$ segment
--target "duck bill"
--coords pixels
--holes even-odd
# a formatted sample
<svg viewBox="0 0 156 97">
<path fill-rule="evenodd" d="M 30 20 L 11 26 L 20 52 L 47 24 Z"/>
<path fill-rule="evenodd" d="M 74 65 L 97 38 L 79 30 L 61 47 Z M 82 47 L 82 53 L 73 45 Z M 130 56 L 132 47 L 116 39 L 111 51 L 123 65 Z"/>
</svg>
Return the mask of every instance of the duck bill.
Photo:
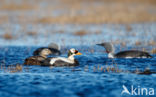
<svg viewBox="0 0 156 97">
<path fill-rule="evenodd" d="M 95 45 L 102 46 L 102 44 L 101 44 L 97 44 Z"/>
<path fill-rule="evenodd" d="M 81 55 L 83 54 L 79 52 L 75 55 Z"/>
</svg>

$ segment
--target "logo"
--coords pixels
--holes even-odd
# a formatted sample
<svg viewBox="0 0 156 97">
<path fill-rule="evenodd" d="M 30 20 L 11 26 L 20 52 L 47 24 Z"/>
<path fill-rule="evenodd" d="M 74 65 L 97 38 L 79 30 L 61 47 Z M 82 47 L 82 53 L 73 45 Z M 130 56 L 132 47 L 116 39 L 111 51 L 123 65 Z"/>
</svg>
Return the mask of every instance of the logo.
<svg viewBox="0 0 156 97">
<path fill-rule="evenodd" d="M 121 95 L 127 94 L 128 95 L 154 95 L 154 88 L 146 88 L 138 86 L 139 87 L 134 87 L 132 84 L 131 87 L 128 91 L 128 89 L 124 84 L 122 87 L 123 89 L 121 93 Z"/>
</svg>

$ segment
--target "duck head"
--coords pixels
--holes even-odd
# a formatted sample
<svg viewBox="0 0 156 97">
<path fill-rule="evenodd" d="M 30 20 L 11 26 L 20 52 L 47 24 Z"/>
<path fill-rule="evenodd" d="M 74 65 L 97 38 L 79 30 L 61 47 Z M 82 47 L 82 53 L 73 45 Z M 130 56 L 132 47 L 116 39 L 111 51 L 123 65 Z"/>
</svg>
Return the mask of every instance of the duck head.
<svg viewBox="0 0 156 97">
<path fill-rule="evenodd" d="M 68 53 L 68 58 L 74 60 L 74 56 L 77 55 L 82 55 L 82 53 L 81 53 L 77 50 L 76 50 L 73 48 L 69 50 Z"/>
<path fill-rule="evenodd" d="M 41 56 L 46 57 L 52 53 L 50 50 L 45 48 L 46 49 L 43 49 L 40 53 Z"/>
</svg>

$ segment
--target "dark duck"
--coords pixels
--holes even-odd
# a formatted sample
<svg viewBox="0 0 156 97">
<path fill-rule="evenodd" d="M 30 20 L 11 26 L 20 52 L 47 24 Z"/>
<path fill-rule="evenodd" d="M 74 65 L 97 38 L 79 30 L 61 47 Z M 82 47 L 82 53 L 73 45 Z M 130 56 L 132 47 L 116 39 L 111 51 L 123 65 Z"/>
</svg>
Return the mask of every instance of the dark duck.
<svg viewBox="0 0 156 97">
<path fill-rule="evenodd" d="M 40 52 L 38 56 L 32 56 L 25 59 L 24 65 L 41 65 L 41 64 L 47 57 L 47 56 L 51 54 L 51 51 L 48 49 L 44 49 L 41 51 Z"/>
<path fill-rule="evenodd" d="M 82 55 L 82 54 L 73 48 L 69 50 L 68 53 L 68 57 L 67 58 L 63 57 L 54 57 L 48 58 L 45 60 L 44 61 L 42 65 L 45 66 L 78 66 L 79 64 L 79 62 L 73 57 L 76 55 Z"/>
<path fill-rule="evenodd" d="M 47 50 L 48 49 L 51 53 L 49 54 L 54 55 L 60 55 L 61 54 L 60 49 L 60 48 L 57 44 L 53 43 L 51 43 L 47 46 L 49 47 L 43 47 L 36 49 L 33 53 L 34 56 L 38 56 L 39 55 L 40 57 L 40 53 L 44 50 L 46 49 Z"/>
<path fill-rule="evenodd" d="M 152 56 L 148 53 L 144 51 L 136 50 L 128 50 L 119 52 L 115 54 L 114 53 L 115 49 L 114 51 L 114 47 L 112 43 L 108 42 L 103 42 L 105 43 L 97 44 L 98 45 L 103 46 L 108 54 L 108 57 L 111 58 L 152 58 Z"/>
</svg>

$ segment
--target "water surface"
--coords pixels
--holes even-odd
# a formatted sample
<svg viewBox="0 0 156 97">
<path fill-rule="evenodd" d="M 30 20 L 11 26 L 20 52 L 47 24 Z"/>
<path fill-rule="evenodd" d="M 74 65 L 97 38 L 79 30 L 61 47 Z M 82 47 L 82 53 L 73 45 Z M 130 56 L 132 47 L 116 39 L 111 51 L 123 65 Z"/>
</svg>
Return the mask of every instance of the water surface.
<svg viewBox="0 0 156 97">
<path fill-rule="evenodd" d="M 45 96 L 46 97 L 56 96 L 61 97 L 80 97 L 78 96 L 85 97 L 108 97 L 108 96 L 112 97 L 131 96 L 127 94 L 120 95 L 122 90 L 123 90 L 122 86 L 125 85 L 129 90 L 133 84 L 135 88 L 139 86 L 143 88 L 152 88 L 156 89 L 156 85 L 155 82 L 156 78 L 156 74 L 146 75 L 140 75 L 129 72 L 137 70 L 141 71 L 148 68 L 152 71 L 156 71 L 156 55 L 151 55 L 155 58 L 147 59 L 112 59 L 108 59 L 105 53 L 103 48 L 101 48 L 94 46 L 88 47 L 90 46 L 70 46 L 62 48 L 63 53 L 61 56 L 65 57 L 68 49 L 73 47 L 77 49 L 84 54 L 81 56 L 76 56 L 80 63 L 80 65 L 76 67 L 53 67 L 31 66 L 22 66 L 23 70 L 19 72 L 12 73 L 7 69 L 9 65 L 14 65 L 18 63 L 22 65 L 26 57 L 31 56 L 33 51 L 39 47 L 14 47 L 0 47 L 0 61 L 1 65 L 0 74 L 0 96 L 3 97 L 22 97 L 37 97 L 35 96 L 41 97 Z M 123 70 L 119 72 L 109 70 L 109 71 L 100 68 L 115 67 L 117 63 L 117 69 Z M 93 50 L 95 52 L 90 52 Z M 5 69 L 4 67 L 5 64 Z"/>
</svg>

